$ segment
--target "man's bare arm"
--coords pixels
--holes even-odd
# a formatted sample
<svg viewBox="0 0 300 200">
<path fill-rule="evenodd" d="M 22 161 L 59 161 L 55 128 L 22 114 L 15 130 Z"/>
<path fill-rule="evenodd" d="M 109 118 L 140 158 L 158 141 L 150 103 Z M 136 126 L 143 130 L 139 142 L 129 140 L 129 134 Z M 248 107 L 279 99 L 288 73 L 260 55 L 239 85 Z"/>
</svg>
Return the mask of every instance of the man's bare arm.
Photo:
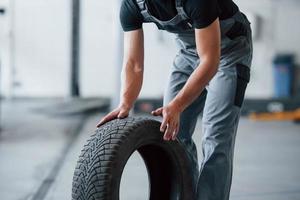
<svg viewBox="0 0 300 200">
<path fill-rule="evenodd" d="M 217 18 L 213 23 L 206 28 L 200 29 L 196 29 L 195 32 L 197 50 L 198 54 L 201 59 L 201 63 L 194 71 L 189 78 L 185 85 L 173 100 L 167 105 L 156 110 L 151 113 L 156 116 L 160 115 L 163 116 L 163 120 L 160 129 L 164 134 L 164 140 L 175 140 L 178 133 L 179 127 L 180 116 L 181 112 L 193 102 L 201 93 L 205 87 L 212 78 L 217 72 L 220 58 L 220 32 L 219 21 Z"/>
<path fill-rule="evenodd" d="M 138 96 L 142 87 L 143 80 L 144 58 L 144 38 L 142 29 L 138 29 L 130 32 L 125 32 L 124 43 L 124 55 L 122 71 L 122 82 L 120 98 L 120 103 L 118 107 L 114 110 L 101 119 L 97 126 L 98 127 L 102 125 L 107 122 L 117 118 L 123 118 L 128 116 L 130 110 Z"/>
<path fill-rule="evenodd" d="M 199 65 L 191 75 L 185 85 L 182 89 L 170 104 L 174 104 L 182 111 L 192 103 L 201 93 L 209 82 L 217 72 L 220 58 L 220 43 L 221 41 L 219 19 L 216 19 L 211 25 L 206 28 L 200 29 L 195 29 L 196 44 L 197 48 L 197 52 L 199 56 L 201 61 Z"/>
<path fill-rule="evenodd" d="M 120 93 L 121 98 L 120 105 L 130 108 L 132 107 L 140 92 L 142 86 L 143 80 L 144 58 L 144 46 L 143 29 L 133 31 L 125 33 L 124 48 L 124 56 L 122 72 L 122 82 L 121 95 Z"/>
</svg>

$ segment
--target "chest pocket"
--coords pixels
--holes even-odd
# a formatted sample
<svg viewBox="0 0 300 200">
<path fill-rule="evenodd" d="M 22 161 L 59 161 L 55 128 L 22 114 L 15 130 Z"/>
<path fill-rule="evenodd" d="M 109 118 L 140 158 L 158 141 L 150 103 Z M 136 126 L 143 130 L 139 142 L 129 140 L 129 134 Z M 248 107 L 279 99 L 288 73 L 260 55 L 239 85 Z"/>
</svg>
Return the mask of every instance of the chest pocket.
<svg viewBox="0 0 300 200">
<path fill-rule="evenodd" d="M 165 30 L 172 33 L 177 33 L 181 32 L 194 31 L 194 29 L 191 22 L 188 20 L 184 20 L 182 21 L 177 24 L 168 24 L 162 25 L 158 22 L 154 21 L 151 22 L 155 23 L 158 28 L 158 29 L 163 30 Z"/>
<path fill-rule="evenodd" d="M 151 22 L 155 23 L 159 30 L 165 30 L 169 32 L 176 33 L 191 31 L 194 29 L 191 22 L 189 18 L 186 14 L 183 8 L 183 0 L 176 0 L 176 5 L 177 15 L 172 18 L 171 20 L 167 21 L 162 21 L 158 19 L 151 14 L 145 1 L 146 0 L 136 0 L 142 14 L 145 22 Z"/>
</svg>

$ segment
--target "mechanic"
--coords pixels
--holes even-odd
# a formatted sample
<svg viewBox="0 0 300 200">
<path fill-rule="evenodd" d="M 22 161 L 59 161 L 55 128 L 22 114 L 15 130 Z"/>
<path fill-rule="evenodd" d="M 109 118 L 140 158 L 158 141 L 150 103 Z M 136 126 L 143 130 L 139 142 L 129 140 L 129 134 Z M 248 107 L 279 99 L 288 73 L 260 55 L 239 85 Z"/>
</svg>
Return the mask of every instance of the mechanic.
<svg viewBox="0 0 300 200">
<path fill-rule="evenodd" d="M 175 57 L 164 96 L 164 105 L 151 113 L 156 116 L 162 116 L 163 120 L 160 129 L 164 134 L 164 140 L 168 141 L 177 139 L 183 144 L 191 160 L 191 171 L 193 175 L 195 199 L 200 200 L 229 200 L 232 179 L 233 159 L 235 140 L 240 114 L 241 107 L 244 99 L 244 95 L 250 76 L 250 69 L 252 57 L 252 41 L 250 24 L 246 17 L 232 0 L 122 0 L 120 15 L 121 24 L 125 33 L 124 46 L 124 62 L 122 76 L 121 100 L 118 107 L 101 119 L 97 127 L 113 119 L 127 117 L 140 92 L 143 80 L 144 50 L 143 23 L 155 23 L 158 28 L 175 34 L 179 50 Z M 198 116 L 202 113 L 202 124 L 203 132 L 202 145 L 203 159 L 199 170 L 196 146 L 192 138 Z"/>
</svg>

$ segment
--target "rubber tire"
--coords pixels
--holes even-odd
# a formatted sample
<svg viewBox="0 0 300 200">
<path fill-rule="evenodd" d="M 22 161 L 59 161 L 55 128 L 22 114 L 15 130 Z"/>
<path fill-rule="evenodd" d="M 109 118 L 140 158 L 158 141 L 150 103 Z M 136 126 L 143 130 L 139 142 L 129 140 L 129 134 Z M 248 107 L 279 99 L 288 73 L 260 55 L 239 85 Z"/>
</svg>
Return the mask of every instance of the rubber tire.
<svg viewBox="0 0 300 200">
<path fill-rule="evenodd" d="M 174 141 L 163 141 L 163 135 L 159 130 L 160 122 L 151 119 L 143 118 L 128 118 L 114 120 L 97 129 L 95 134 L 91 136 L 81 153 L 74 173 L 72 191 L 72 200 L 119 200 L 119 191 L 121 178 L 123 170 L 129 158 L 136 149 L 140 154 L 144 161 L 147 169 L 150 183 L 150 191 L 149 200 L 191 200 L 195 199 L 192 190 L 192 176 L 188 167 L 189 163 L 187 155 L 184 149 L 178 140 Z"/>
</svg>

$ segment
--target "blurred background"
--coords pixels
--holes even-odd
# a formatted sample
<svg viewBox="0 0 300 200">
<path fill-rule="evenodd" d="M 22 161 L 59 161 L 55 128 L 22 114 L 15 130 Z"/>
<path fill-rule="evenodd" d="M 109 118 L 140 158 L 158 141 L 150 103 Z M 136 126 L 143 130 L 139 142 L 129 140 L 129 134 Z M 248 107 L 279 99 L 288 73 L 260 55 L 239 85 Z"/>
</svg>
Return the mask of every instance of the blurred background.
<svg viewBox="0 0 300 200">
<path fill-rule="evenodd" d="M 58 0 L 0 0 L 0 129 L 0 199 L 7 200 L 51 200 L 70 199 L 73 173 L 79 153 L 89 135 L 93 133 L 97 122 L 104 114 L 117 105 L 120 85 L 120 74 L 122 62 L 122 49 L 123 35 L 119 21 L 119 8 L 121 0 L 106 1 Z M 250 83 L 248 87 L 235 149 L 235 164 L 231 199 L 254 200 L 300 199 L 300 127 L 299 123 L 300 117 L 300 0 L 234 0 L 249 18 L 253 30 L 254 52 Z M 133 110 L 133 115 L 149 116 L 151 110 L 161 105 L 166 78 L 176 52 L 173 35 L 157 30 L 154 24 L 145 24 L 144 28 L 145 32 L 145 69 L 144 84 L 140 97 Z M 121 199 L 147 199 L 148 185 L 146 168 L 136 152 L 129 161 L 122 178 Z M 201 161 L 201 116 L 194 135 Z"/>
</svg>

